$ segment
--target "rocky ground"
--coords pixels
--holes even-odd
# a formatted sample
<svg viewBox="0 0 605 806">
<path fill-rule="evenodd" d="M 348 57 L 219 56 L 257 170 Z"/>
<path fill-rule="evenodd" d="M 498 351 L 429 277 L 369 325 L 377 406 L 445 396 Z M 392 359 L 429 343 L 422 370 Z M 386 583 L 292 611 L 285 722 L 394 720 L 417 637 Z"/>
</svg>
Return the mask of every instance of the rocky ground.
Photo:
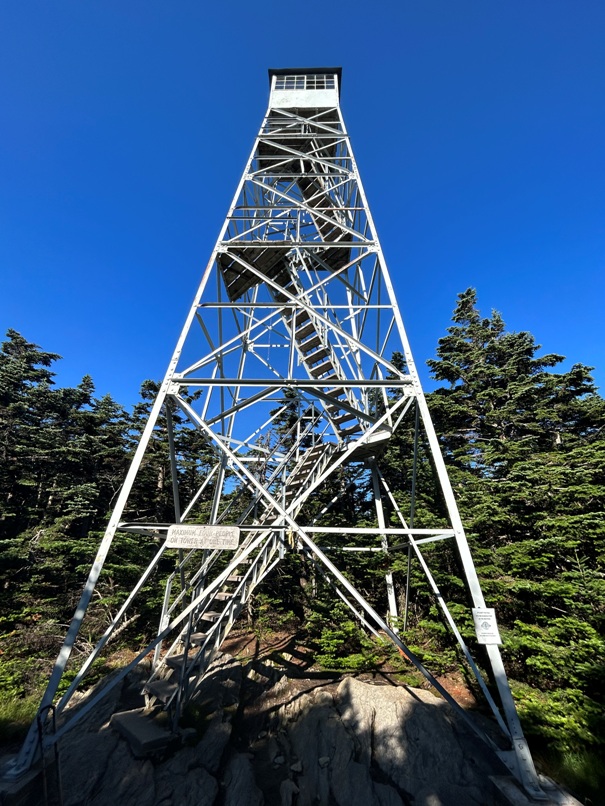
<svg viewBox="0 0 605 806">
<path fill-rule="evenodd" d="M 60 763 L 64 806 L 286 806 L 488 806 L 499 802 L 490 776 L 506 776 L 506 770 L 488 749 L 482 745 L 444 702 L 427 691 L 396 684 L 386 675 L 375 678 L 331 677 L 311 670 L 304 652 L 259 653 L 251 637 L 231 640 L 229 648 L 239 657 L 224 653 L 215 660 L 194 705 L 189 708 L 185 718 L 187 738 L 152 757 L 135 758 L 128 744 L 108 723 L 112 713 L 125 707 L 141 686 L 136 674 L 109 694 L 94 714 L 60 741 Z"/>
</svg>

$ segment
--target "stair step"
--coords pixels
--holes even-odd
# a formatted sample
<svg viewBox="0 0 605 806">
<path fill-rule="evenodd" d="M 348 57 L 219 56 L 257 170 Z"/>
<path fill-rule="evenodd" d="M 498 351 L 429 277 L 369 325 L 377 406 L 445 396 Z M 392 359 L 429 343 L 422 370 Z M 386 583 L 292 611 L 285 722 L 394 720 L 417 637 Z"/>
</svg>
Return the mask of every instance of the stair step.
<svg viewBox="0 0 605 806">
<path fill-rule="evenodd" d="M 307 353 L 313 350 L 321 344 L 321 339 L 317 333 L 306 341 L 301 341 L 296 333 L 297 339 L 300 348 L 303 353 Z"/>
<path fill-rule="evenodd" d="M 318 378 L 326 374 L 326 373 L 335 370 L 331 360 L 328 360 L 317 366 L 312 367 L 310 372 L 314 377 Z"/>
<path fill-rule="evenodd" d="M 133 753 L 137 758 L 141 758 L 158 750 L 164 749 L 173 739 L 173 735 L 158 724 L 153 717 L 154 712 L 143 709 L 134 710 L 115 713 L 111 718 L 110 725 L 128 741 Z"/>
<path fill-rule="evenodd" d="M 232 598 L 232 593 L 224 591 L 220 591 L 213 595 L 212 600 L 213 601 L 226 601 Z"/>
<path fill-rule="evenodd" d="M 334 416 L 334 413 L 337 412 L 342 411 L 343 407 L 348 405 L 348 400 L 333 400 L 329 403 L 326 403 L 326 409 L 330 416 Z"/>
<path fill-rule="evenodd" d="M 325 358 L 329 355 L 329 350 L 326 348 L 322 348 L 314 353 L 304 356 L 304 362 L 309 365 L 312 365 Z"/>
<path fill-rule="evenodd" d="M 332 397 L 340 398 L 345 394 L 345 390 L 341 387 L 336 389 L 336 392 L 330 387 L 324 387 L 325 391 Z M 329 382 L 332 383 L 336 382 L 340 380 L 339 376 L 333 372 L 331 374 L 326 376 L 321 380 L 327 383 Z"/>
<path fill-rule="evenodd" d="M 207 633 L 201 632 L 197 632 L 190 635 L 189 641 L 192 646 L 199 646 L 203 644 L 207 638 Z"/>
<path fill-rule="evenodd" d="M 324 454 L 324 450 L 323 445 L 321 450 L 316 452 L 310 452 L 304 455 L 301 462 L 296 466 L 296 472 L 299 472 L 307 470 L 310 467 L 315 465 L 318 461 Z"/>
<path fill-rule="evenodd" d="M 305 310 L 300 310 L 296 312 L 294 317 L 295 321 L 296 329 L 297 329 L 305 322 L 310 319 L 309 313 Z"/>
<path fill-rule="evenodd" d="M 213 623 L 219 620 L 222 614 L 222 613 L 215 611 L 205 611 L 202 615 L 200 620 Z"/>
<path fill-rule="evenodd" d="M 340 436 L 348 436 L 362 431 L 361 425 L 357 422 L 355 425 L 347 429 L 340 430 Z"/>
<path fill-rule="evenodd" d="M 315 466 L 319 459 L 319 455 L 313 456 L 315 457 L 310 457 L 304 461 L 299 465 L 299 469 L 302 471 L 308 470 L 310 467 Z"/>
<path fill-rule="evenodd" d="M 287 286 L 282 286 L 283 290 L 275 291 L 275 298 L 277 302 L 283 303 L 287 301 L 287 297 L 285 291 L 292 295 L 296 297 L 297 289 L 292 285 Z"/>
<path fill-rule="evenodd" d="M 299 327 L 295 332 L 295 340 L 299 343 L 305 338 L 315 332 L 315 324 L 311 321 L 309 321 Z"/>
<path fill-rule="evenodd" d="M 315 457 L 310 457 L 304 461 L 299 465 L 299 472 L 305 471 L 316 464 L 320 456 L 313 456 Z"/>
<path fill-rule="evenodd" d="M 241 575 L 232 575 L 227 578 L 227 582 L 232 583 L 238 583 L 242 581 L 244 577 Z"/>
<path fill-rule="evenodd" d="M 166 664 L 170 669 L 180 670 L 183 666 L 184 663 L 191 663 L 194 656 L 193 654 L 189 655 L 180 654 L 176 655 L 172 655 L 166 658 Z"/>
<path fill-rule="evenodd" d="M 356 418 L 355 414 L 348 412 L 343 415 L 339 417 L 333 419 L 334 424 L 338 426 L 344 423 Z"/>
<path fill-rule="evenodd" d="M 145 690 L 150 694 L 155 697 L 163 703 L 167 703 L 178 689 L 178 681 L 172 678 L 167 678 L 165 679 L 156 679 L 145 685 Z"/>
<path fill-rule="evenodd" d="M 249 289 L 259 283 L 259 279 L 250 271 L 241 266 L 233 256 L 236 255 L 253 265 L 263 273 L 275 278 L 279 283 L 282 279 L 286 279 L 290 275 L 284 269 L 284 260 L 288 247 L 280 248 L 273 247 L 260 250 L 256 247 L 245 247 L 243 248 L 234 248 L 228 252 L 221 254 L 218 260 L 225 283 L 229 297 L 233 301 L 239 298 Z"/>
</svg>

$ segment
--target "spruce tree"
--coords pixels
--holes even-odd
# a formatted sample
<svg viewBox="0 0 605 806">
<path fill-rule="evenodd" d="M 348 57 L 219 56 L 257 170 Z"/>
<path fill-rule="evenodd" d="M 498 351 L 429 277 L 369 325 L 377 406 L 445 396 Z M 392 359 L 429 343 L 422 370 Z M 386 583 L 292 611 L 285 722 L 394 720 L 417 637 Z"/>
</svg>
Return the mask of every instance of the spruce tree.
<svg viewBox="0 0 605 806">
<path fill-rule="evenodd" d="M 554 371 L 564 358 L 556 354 L 539 355 L 540 347 L 529 332 L 507 333 L 502 317 L 496 312 L 484 319 L 477 308 L 475 290 L 469 289 L 460 295 L 447 336 L 439 340 L 436 359 L 429 362 L 435 378 L 447 384 L 429 395 L 429 404 L 441 440 L 488 602 L 497 607 L 505 639 L 505 649 L 514 678 L 529 686 L 521 692 L 535 730 L 544 736 L 565 725 L 556 739 L 567 746 L 600 741 L 605 670 L 605 401 L 598 394 L 588 367 L 577 363 L 567 372 Z"/>
</svg>

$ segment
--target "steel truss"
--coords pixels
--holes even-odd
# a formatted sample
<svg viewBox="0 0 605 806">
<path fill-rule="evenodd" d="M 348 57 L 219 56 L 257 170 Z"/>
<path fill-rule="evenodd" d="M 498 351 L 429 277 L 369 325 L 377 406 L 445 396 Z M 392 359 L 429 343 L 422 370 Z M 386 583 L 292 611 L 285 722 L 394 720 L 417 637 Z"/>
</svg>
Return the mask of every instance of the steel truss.
<svg viewBox="0 0 605 806">
<path fill-rule="evenodd" d="M 501 704 L 495 703 L 439 589 L 422 548 L 442 540 L 455 542 L 475 609 L 486 605 L 411 353 L 392 284 L 368 206 L 338 102 L 340 70 L 294 70 L 291 96 L 284 71 L 272 71 L 272 99 L 148 420 L 42 702 L 43 712 L 55 703 L 57 691 L 96 584 L 117 532 L 136 534 L 143 544 L 159 542 L 155 555 L 56 707 L 58 729 L 44 740 L 51 745 L 98 703 L 106 688 L 73 713 L 65 709 L 79 684 L 166 557 L 174 556 L 174 569 L 167 579 L 157 635 L 109 684 L 114 685 L 152 652 L 153 668 L 145 687 L 149 715 L 159 708 L 170 710 L 176 727 L 182 707 L 196 692 L 207 666 L 254 590 L 289 551 L 299 551 L 368 628 L 391 639 L 482 739 L 493 747 L 533 798 L 544 799 L 521 728 L 497 644 L 486 647 Z M 462 710 L 404 643 L 411 559 L 418 563 L 508 743 L 508 751 L 500 750 Z M 242 537 L 237 551 L 167 549 L 164 538 L 170 524 L 134 519 L 129 509 L 130 496 L 162 416 L 169 455 L 174 503 L 174 523 L 239 524 Z M 386 574 L 388 616 L 377 612 L 338 568 L 348 550 L 375 551 L 388 557 L 401 548 L 408 551 L 405 617 L 400 620 L 391 571 Z M 325 518 L 339 493 L 310 520 L 304 506 L 339 474 L 345 468 L 351 485 L 364 483 L 375 501 L 375 526 L 328 527 Z M 418 528 L 413 523 L 419 434 L 428 446 L 450 523 Z M 394 434 L 405 427 L 414 434 L 409 459 L 412 482 L 410 505 L 406 514 L 381 471 L 381 457 Z M 175 436 L 177 414 L 181 429 L 197 429 L 214 459 L 194 493 L 183 494 L 184 458 Z M 17 776 L 35 761 L 40 735 L 35 723 L 12 770 Z"/>
</svg>

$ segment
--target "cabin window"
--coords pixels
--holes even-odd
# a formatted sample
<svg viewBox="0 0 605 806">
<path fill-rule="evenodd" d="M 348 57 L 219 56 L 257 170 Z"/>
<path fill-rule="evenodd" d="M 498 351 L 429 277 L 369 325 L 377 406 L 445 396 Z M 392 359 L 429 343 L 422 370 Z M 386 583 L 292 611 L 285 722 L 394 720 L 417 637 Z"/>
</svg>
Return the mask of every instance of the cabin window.
<svg viewBox="0 0 605 806">
<path fill-rule="evenodd" d="M 335 76 L 332 74 L 308 74 L 306 75 L 276 75 L 275 90 L 314 90 L 335 89 Z"/>
</svg>

